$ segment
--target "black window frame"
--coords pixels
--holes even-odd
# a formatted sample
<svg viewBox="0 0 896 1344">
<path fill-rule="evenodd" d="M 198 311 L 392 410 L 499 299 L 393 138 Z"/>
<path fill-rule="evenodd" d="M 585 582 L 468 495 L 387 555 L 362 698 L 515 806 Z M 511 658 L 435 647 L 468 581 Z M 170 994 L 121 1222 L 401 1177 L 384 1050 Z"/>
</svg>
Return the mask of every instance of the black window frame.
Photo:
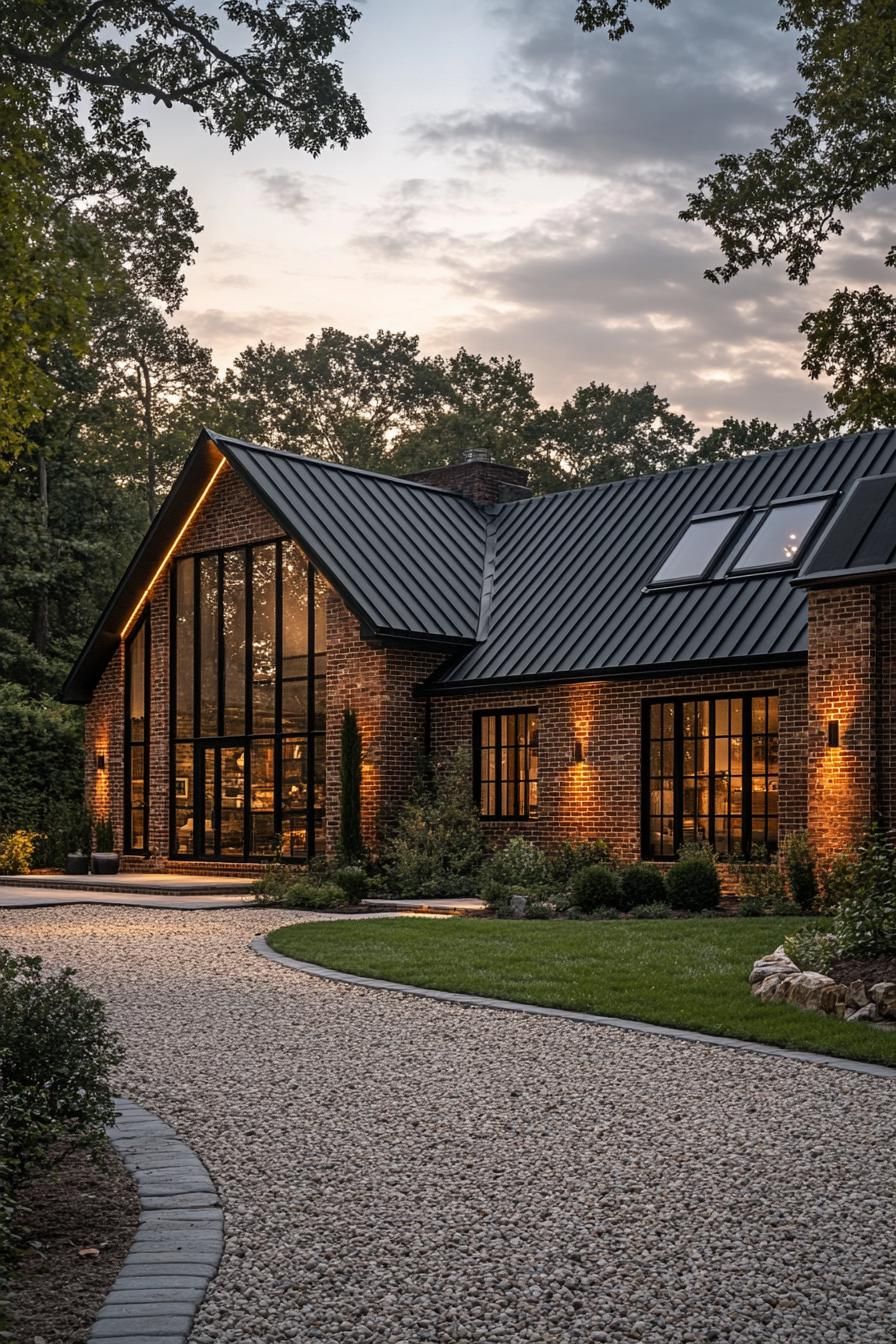
<svg viewBox="0 0 896 1344">
<path fill-rule="evenodd" d="M 147 604 L 126 637 L 124 643 L 124 722 L 123 821 L 122 852 L 131 855 L 147 857 L 149 853 L 149 823 L 150 817 L 149 794 L 150 759 L 151 665 L 151 605 Z M 142 744 L 134 744 L 132 740 L 131 713 L 132 668 L 131 663 L 131 651 L 137 636 L 142 631 L 144 635 L 143 699 L 144 735 Z M 130 844 L 134 809 L 132 799 L 132 749 L 133 745 L 143 745 L 143 800 L 142 807 L 144 844 L 138 848 Z"/>
<path fill-rule="evenodd" d="M 780 712 L 781 702 L 779 688 L 757 688 L 746 691 L 655 696 L 642 700 L 641 749 L 641 857 L 648 862 L 671 862 L 675 860 L 684 842 L 684 825 L 683 706 L 705 700 L 711 707 L 709 742 L 709 834 L 706 841 L 715 848 L 715 790 L 713 786 L 718 773 L 713 768 L 716 735 L 713 730 L 715 705 L 722 701 L 740 700 L 742 704 L 741 846 L 738 856 L 749 860 L 753 847 L 752 759 L 753 747 L 752 708 L 754 700 L 775 698 L 778 712 L 778 769 L 776 777 L 780 783 Z M 673 749 L 673 839 L 671 855 L 659 855 L 652 852 L 650 829 L 651 815 L 650 799 L 651 783 L 650 754 L 652 742 L 650 721 L 652 708 L 657 705 L 674 706 Z M 779 838 L 769 841 L 769 812 L 767 804 L 764 813 L 764 838 L 761 842 L 769 853 L 775 853 L 779 846 Z M 738 854 L 732 851 L 725 858 L 737 858 Z M 725 815 L 730 820 L 732 814 L 729 808 Z M 765 739 L 770 737 L 766 723 Z M 780 828 L 780 809 L 776 817 Z M 766 768 L 766 782 L 770 776 Z"/>
<path fill-rule="evenodd" d="M 524 783 L 525 811 L 504 812 L 501 807 L 502 786 L 504 782 L 501 770 L 501 753 L 503 749 L 503 738 L 502 721 L 513 716 L 516 720 L 521 714 L 535 718 L 536 751 L 539 752 L 539 709 L 534 706 L 510 706 L 505 708 L 474 711 L 473 719 L 473 787 L 474 797 L 480 820 L 484 822 L 523 823 L 536 820 L 538 815 L 538 801 L 533 811 L 529 804 L 529 788 L 534 779 L 528 768 L 531 755 L 531 746 L 527 745 L 525 753 L 525 769 L 522 780 L 517 772 L 514 780 L 517 792 L 520 782 Z M 487 718 L 494 718 L 496 722 L 495 748 L 495 791 L 496 811 L 486 813 L 482 811 L 483 780 L 482 775 L 482 724 Z M 536 766 L 534 781 L 538 792 L 538 770 Z"/>
<path fill-rule="evenodd" d="M 301 812 L 287 808 L 286 813 L 305 816 L 306 848 L 304 854 L 279 854 L 281 861 L 305 864 L 317 854 L 316 836 L 325 818 L 316 798 L 317 764 L 326 762 L 326 671 L 318 672 L 319 657 L 326 657 L 327 649 L 316 650 L 315 607 L 318 582 L 324 578 L 297 544 L 281 534 L 234 545 L 211 548 L 173 557 L 169 579 L 170 624 L 169 629 L 169 856 L 183 862 L 238 863 L 271 862 L 274 852 L 252 850 L 252 743 L 269 741 L 273 747 L 273 835 L 283 837 L 282 756 L 286 742 L 303 741 L 306 752 L 306 802 Z M 307 664 L 306 669 L 307 701 L 303 731 L 284 731 L 282 715 L 283 665 L 283 547 L 292 544 L 303 557 L 307 578 Z M 244 747 L 243 780 L 243 853 L 206 853 L 199 821 L 203 804 L 200 787 L 204 784 L 206 750 L 238 746 Z M 252 560 L 254 551 L 271 546 L 275 547 L 274 730 L 256 734 L 253 730 L 253 605 Z M 244 621 L 244 718 L 242 733 L 226 732 L 224 696 L 224 555 L 242 552 L 245 584 Z M 200 562 L 207 557 L 217 557 L 216 662 L 216 733 L 202 732 L 200 618 Z M 177 571 L 181 562 L 193 563 L 192 639 L 193 667 L 192 734 L 177 733 Z M 192 745 L 193 830 L 191 851 L 178 850 L 176 783 L 178 746 Z M 215 766 L 214 829 L 217 844 L 221 813 L 221 772 L 219 755 Z M 316 727 L 318 691 L 323 702 L 323 728 Z"/>
<path fill-rule="evenodd" d="M 661 591 L 672 588 L 686 587 L 704 583 L 713 577 L 725 552 L 737 541 L 751 510 L 741 507 L 692 515 L 677 533 L 671 545 L 665 552 L 655 571 L 658 574 L 693 525 L 729 518 L 734 520 L 731 527 L 719 543 L 701 571 L 696 574 L 664 579 L 653 578 L 645 584 L 644 592 Z"/>
<path fill-rule="evenodd" d="M 777 498 L 750 511 L 748 524 L 740 538 L 740 544 L 729 559 L 726 569 L 726 579 L 738 579 L 790 571 L 798 568 L 809 544 L 817 534 L 829 511 L 830 502 L 836 497 L 835 492 L 825 491 L 802 495 Z M 822 506 L 808 529 L 793 557 L 787 561 L 738 568 L 739 562 L 772 512 L 787 506 L 799 505 L 819 501 Z"/>
</svg>

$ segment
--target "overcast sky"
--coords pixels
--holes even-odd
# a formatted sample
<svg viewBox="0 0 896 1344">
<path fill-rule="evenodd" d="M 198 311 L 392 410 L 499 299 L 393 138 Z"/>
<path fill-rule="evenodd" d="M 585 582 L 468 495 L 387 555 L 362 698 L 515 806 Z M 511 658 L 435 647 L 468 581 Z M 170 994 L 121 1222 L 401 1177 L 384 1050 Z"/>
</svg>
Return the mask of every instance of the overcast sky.
<svg viewBox="0 0 896 1344">
<path fill-rule="evenodd" d="M 260 340 L 297 345 L 325 324 L 356 333 L 383 328 L 419 333 L 424 351 L 449 353 L 461 345 L 484 354 L 517 355 L 533 371 L 540 400 L 557 403 L 590 379 L 628 387 L 651 381 L 675 406 L 706 426 L 728 415 L 766 417 L 784 424 L 823 406 L 823 389 L 801 374 L 799 320 L 841 284 L 880 278 L 879 206 L 866 208 L 826 256 L 809 288 L 794 287 L 779 270 L 749 274 L 720 289 L 701 277 L 720 257 L 707 231 L 676 219 L 687 192 L 721 152 L 754 149 L 786 114 L 797 83 L 792 40 L 776 31 L 776 0 L 676 0 L 662 13 L 637 3 L 636 32 L 618 44 L 574 25 L 574 0 L 369 0 L 344 55 L 346 85 L 361 96 L 372 131 L 366 140 L 313 160 L 266 136 L 234 158 L 184 114 L 153 117 L 155 157 L 176 167 L 197 202 L 204 227 L 182 319 L 225 365 L 241 347 Z"/>
</svg>

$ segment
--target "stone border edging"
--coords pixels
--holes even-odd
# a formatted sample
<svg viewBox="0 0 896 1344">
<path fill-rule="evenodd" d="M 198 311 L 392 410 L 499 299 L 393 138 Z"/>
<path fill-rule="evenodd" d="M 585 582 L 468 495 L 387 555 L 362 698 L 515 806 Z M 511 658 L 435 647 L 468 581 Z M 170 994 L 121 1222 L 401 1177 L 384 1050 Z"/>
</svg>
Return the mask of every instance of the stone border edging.
<svg viewBox="0 0 896 1344">
<path fill-rule="evenodd" d="M 223 1213 L 214 1184 L 201 1160 L 166 1122 L 126 1098 L 115 1098 L 116 1122 L 108 1131 L 110 1140 L 135 1180 L 140 1202 L 140 1215 L 136 1235 L 119 1274 L 105 1300 L 88 1337 L 88 1344 L 185 1344 L 191 1330 L 195 1313 L 217 1271 L 223 1250 Z"/>
<path fill-rule="evenodd" d="M 526 1013 L 586 1024 L 603 1026 L 697 1043 L 735 1049 L 889 1079 L 896 1079 L 896 1068 L 728 1037 L 620 1018 L 491 998 L 458 992 L 415 986 L 337 971 L 280 954 L 270 947 L 264 935 L 253 938 L 249 946 L 253 952 L 295 970 L 335 982 L 365 988 L 385 990 L 429 998 L 459 1005 Z"/>
</svg>

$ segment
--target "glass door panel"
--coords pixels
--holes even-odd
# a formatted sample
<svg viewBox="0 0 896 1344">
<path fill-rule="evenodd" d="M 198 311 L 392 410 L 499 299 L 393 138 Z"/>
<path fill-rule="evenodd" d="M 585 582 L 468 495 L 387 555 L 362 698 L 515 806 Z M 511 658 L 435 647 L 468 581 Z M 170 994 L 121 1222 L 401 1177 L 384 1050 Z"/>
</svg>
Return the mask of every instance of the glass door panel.
<svg viewBox="0 0 896 1344">
<path fill-rule="evenodd" d="M 243 857 L 245 845 L 245 792 L 244 785 L 245 755 L 243 746 L 233 747 L 220 747 L 220 796 L 218 854 L 227 857 Z"/>
<path fill-rule="evenodd" d="M 203 808 L 202 831 L 202 852 L 207 856 L 214 856 L 216 852 L 216 813 L 215 802 L 216 798 L 217 752 L 216 748 L 207 748 L 202 752 L 203 762 Z"/>
</svg>

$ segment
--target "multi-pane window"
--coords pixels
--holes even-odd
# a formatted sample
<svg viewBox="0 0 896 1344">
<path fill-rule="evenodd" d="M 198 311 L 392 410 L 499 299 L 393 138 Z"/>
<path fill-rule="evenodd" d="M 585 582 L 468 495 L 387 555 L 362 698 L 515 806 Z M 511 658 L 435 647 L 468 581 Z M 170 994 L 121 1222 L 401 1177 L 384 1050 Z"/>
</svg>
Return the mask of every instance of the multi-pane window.
<svg viewBox="0 0 896 1344">
<path fill-rule="evenodd" d="M 684 843 L 707 843 L 721 855 L 749 854 L 758 844 L 774 851 L 778 840 L 778 698 L 774 692 L 731 696 L 682 698 L 645 702 L 644 751 L 645 826 L 644 851 L 649 858 L 673 859 Z"/>
<path fill-rule="evenodd" d="M 538 717 L 535 711 L 525 709 L 477 714 L 474 721 L 475 784 L 480 814 L 485 819 L 524 819 L 537 817 L 538 795 Z"/>
<path fill-rule="evenodd" d="M 147 852 L 148 793 L 147 780 L 149 689 L 149 617 L 146 611 L 127 641 L 125 648 L 125 770 L 124 793 L 124 850 L 130 853 L 143 853 Z"/>
<path fill-rule="evenodd" d="M 326 586 L 295 544 L 278 540 L 177 560 L 173 578 L 172 849 L 175 854 L 199 857 L 244 858 L 271 855 L 280 847 L 285 858 L 307 858 L 323 846 L 326 694 Z"/>
</svg>

